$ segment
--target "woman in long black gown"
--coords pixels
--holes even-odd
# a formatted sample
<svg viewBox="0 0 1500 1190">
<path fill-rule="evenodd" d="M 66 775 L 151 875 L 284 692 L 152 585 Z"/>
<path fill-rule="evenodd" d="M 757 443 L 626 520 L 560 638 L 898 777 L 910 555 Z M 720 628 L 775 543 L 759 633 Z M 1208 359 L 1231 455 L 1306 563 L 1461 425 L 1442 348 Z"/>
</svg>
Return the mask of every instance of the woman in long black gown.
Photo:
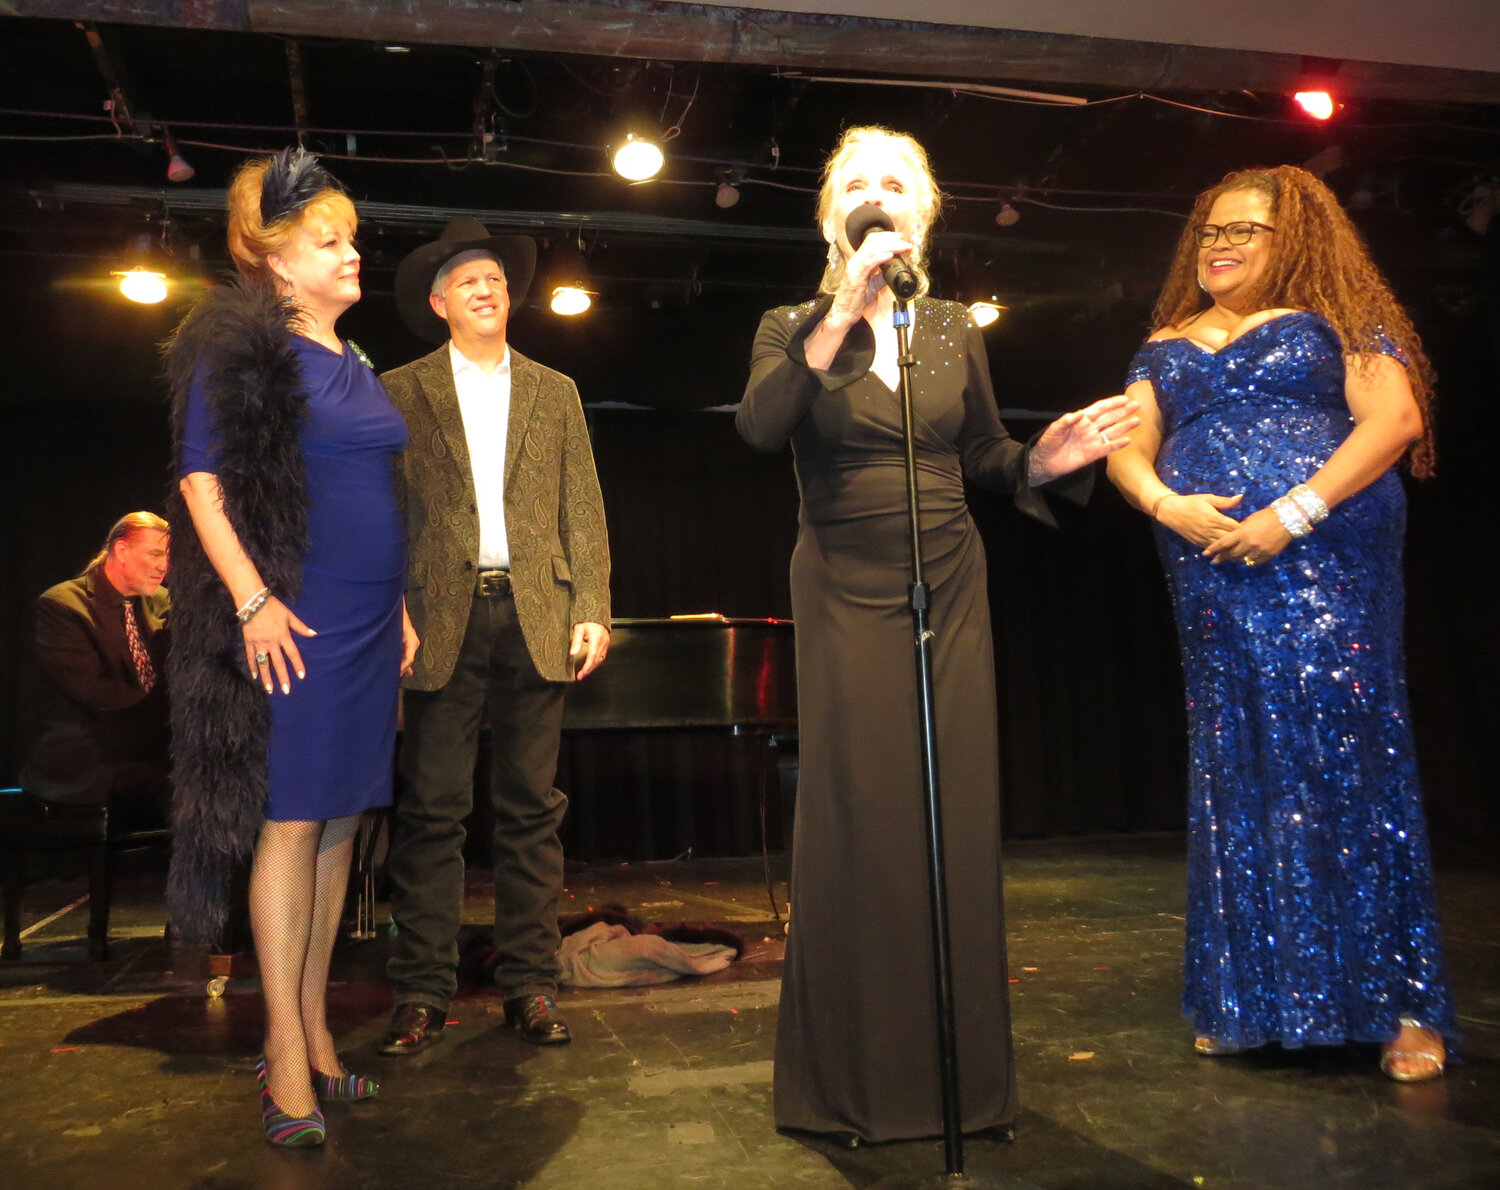
<svg viewBox="0 0 1500 1190">
<path fill-rule="evenodd" d="M 914 653 L 908 597 L 910 560 L 893 298 L 880 267 L 901 252 L 917 261 L 939 203 L 924 151 L 912 138 L 875 127 L 849 129 L 826 166 L 817 217 L 830 249 L 819 299 L 767 312 L 756 335 L 749 383 L 736 422 L 743 439 L 762 451 L 792 443 L 801 495 L 800 530 L 791 565 L 800 715 L 800 772 L 791 891 L 794 908 L 782 985 L 774 1081 L 776 1126 L 878 1141 L 936 1135 L 943 1131 L 938 1076 Z M 917 467 L 926 578 L 930 586 L 938 737 L 963 1124 L 966 1131 L 1008 1127 L 1015 1120 L 999 846 L 999 798 L 994 677 L 983 546 L 964 503 L 963 478 L 1011 493 L 1022 512 L 1052 521 L 1041 487 L 1109 453 L 1137 423 L 1125 398 L 1113 398 L 1059 419 L 1028 446 L 1009 438 L 997 415 L 982 339 L 961 305 L 922 297 L 912 302 Z M 866 201 L 884 209 L 896 230 L 871 233 L 854 249 L 843 231 L 850 211 Z M 1086 496 L 1090 475 L 1055 484 L 1062 495 Z"/>
</svg>

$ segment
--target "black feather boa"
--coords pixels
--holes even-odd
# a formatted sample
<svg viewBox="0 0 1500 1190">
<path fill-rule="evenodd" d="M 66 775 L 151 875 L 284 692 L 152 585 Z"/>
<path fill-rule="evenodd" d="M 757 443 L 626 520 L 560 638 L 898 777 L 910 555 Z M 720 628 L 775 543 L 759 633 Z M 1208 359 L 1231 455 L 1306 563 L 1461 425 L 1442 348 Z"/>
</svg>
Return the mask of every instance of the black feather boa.
<svg viewBox="0 0 1500 1190">
<path fill-rule="evenodd" d="M 174 846 L 168 888 L 170 918 L 190 944 L 212 945 L 223 937 L 231 877 L 252 850 L 263 819 L 267 796 L 267 748 L 271 718 L 264 690 L 247 676 L 243 642 L 233 600 L 209 562 L 174 481 L 168 499 L 171 540 L 172 645 L 167 665 L 171 690 Z M 188 393 L 195 382 L 203 386 L 219 450 L 216 472 L 226 514 L 240 542 L 273 594 L 290 603 L 300 591 L 302 560 L 308 549 L 308 504 L 304 459 L 297 433 L 308 402 L 293 341 L 294 308 L 265 285 L 236 278 L 208 293 L 164 344 L 172 403 L 175 477 L 179 470 Z"/>
</svg>

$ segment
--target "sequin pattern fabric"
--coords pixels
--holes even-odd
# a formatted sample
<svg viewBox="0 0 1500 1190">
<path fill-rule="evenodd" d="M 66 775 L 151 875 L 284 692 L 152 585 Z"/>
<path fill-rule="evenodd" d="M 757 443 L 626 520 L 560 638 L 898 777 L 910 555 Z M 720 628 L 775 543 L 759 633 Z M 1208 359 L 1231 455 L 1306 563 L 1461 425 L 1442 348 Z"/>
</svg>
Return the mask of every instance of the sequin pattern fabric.
<svg viewBox="0 0 1500 1190">
<path fill-rule="evenodd" d="M 1156 539 L 1172 593 L 1184 668 L 1190 738 L 1188 908 L 1183 1009 L 1198 1034 L 1240 1046 L 1384 1042 L 1398 1032 L 1398 1017 L 1410 1016 L 1454 1039 L 1456 1028 L 1434 900 L 1426 831 L 1408 716 L 1404 675 L 1401 555 L 1406 500 L 1393 470 L 1334 509 L 1325 524 L 1262 566 L 1210 565 L 1193 545 L 1158 525 Z M 1174 491 L 1245 495 L 1230 515 L 1240 520 L 1313 475 L 1351 431 L 1340 345 L 1330 326 L 1317 315 L 1298 311 L 1261 324 L 1215 354 L 1184 338 L 1147 343 L 1131 364 L 1129 379 L 1152 382 L 1165 424 L 1157 472 Z"/>
</svg>

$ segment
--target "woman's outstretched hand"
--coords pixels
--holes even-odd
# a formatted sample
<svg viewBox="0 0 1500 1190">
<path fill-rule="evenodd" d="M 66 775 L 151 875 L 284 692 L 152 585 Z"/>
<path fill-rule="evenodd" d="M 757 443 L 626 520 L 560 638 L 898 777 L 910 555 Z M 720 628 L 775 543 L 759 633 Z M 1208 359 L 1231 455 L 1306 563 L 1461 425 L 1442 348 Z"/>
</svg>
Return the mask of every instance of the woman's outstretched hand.
<svg viewBox="0 0 1500 1190">
<path fill-rule="evenodd" d="M 1047 483 L 1126 446 L 1129 432 L 1140 425 L 1137 402 L 1122 395 L 1103 399 L 1085 408 L 1064 415 L 1049 425 L 1031 449 L 1029 481 L 1036 485 Z"/>
<path fill-rule="evenodd" d="M 299 679 L 305 678 L 305 667 L 293 636 L 313 637 L 317 633 L 304 623 L 273 595 L 244 626 L 243 631 L 247 662 L 251 676 L 258 679 L 268 695 L 273 693 L 273 682 L 279 685 L 283 694 L 290 693 L 290 673 L 294 672 Z"/>
</svg>

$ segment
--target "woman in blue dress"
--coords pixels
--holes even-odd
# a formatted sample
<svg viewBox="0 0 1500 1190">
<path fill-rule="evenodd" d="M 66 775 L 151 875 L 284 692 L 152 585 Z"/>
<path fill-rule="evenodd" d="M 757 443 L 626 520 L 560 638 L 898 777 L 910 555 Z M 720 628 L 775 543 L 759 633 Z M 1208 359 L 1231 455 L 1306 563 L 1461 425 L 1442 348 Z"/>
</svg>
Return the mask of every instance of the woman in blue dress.
<svg viewBox="0 0 1500 1190">
<path fill-rule="evenodd" d="M 174 522 L 174 623 L 184 625 L 173 649 L 176 848 L 170 890 L 174 918 L 191 937 L 208 940 L 222 928 L 227 868 L 252 848 L 250 916 L 266 1009 L 265 1047 L 257 1072 L 264 1130 L 273 1144 L 307 1147 L 325 1138 L 320 1100 L 370 1098 L 376 1084 L 343 1069 L 326 1021 L 326 987 L 357 823 L 365 809 L 389 804 L 399 676 L 409 670 L 417 645 L 404 609 L 405 538 L 395 490 L 395 469 L 406 443 L 405 426 L 360 352 L 335 333 L 336 319 L 360 297 L 355 208 L 311 155 L 292 150 L 244 165 L 229 188 L 230 248 L 242 278 L 213 290 L 186 319 L 169 346 L 180 501 Z"/>
<path fill-rule="evenodd" d="M 1430 370 L 1416 334 L 1330 190 L 1305 170 L 1286 166 L 1235 173 L 1200 196 L 1156 308 L 1154 331 L 1131 365 L 1127 394 L 1139 402 L 1143 424 L 1108 462 L 1109 476 L 1132 503 L 1150 516 L 1172 593 L 1184 665 L 1190 737 L 1188 906 L 1184 1002 L 1200 1054 L 1221 1055 L 1274 1042 L 1288 1047 L 1365 1041 L 1383 1045 L 1381 1069 L 1402 1082 L 1438 1077 L 1456 1028 L 1437 916 L 1405 691 L 1401 554 L 1406 502 L 1395 466 L 1404 457 L 1417 477 L 1431 473 Z"/>
</svg>

